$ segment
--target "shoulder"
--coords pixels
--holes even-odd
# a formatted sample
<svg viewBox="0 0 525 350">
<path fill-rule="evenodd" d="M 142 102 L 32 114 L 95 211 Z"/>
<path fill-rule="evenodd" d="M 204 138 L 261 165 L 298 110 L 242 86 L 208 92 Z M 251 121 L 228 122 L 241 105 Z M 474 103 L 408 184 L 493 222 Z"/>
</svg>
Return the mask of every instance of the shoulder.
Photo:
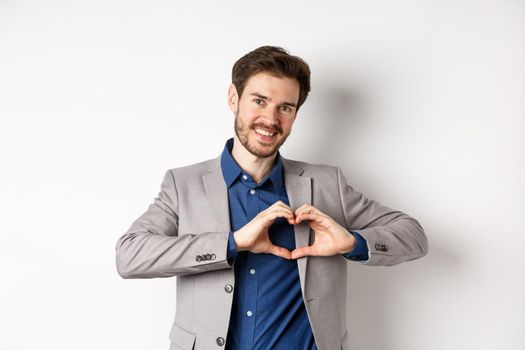
<svg viewBox="0 0 525 350">
<path fill-rule="evenodd" d="M 178 179 L 196 178 L 200 178 L 205 175 L 209 173 L 214 167 L 220 166 L 220 158 L 214 158 L 195 163 L 179 167 L 172 168 L 168 170 L 172 175 Z"/>
<path fill-rule="evenodd" d="M 321 178 L 325 177 L 330 178 L 337 178 L 339 169 L 337 166 L 330 165 L 324 164 L 317 164 L 301 161 L 283 158 L 283 165 L 285 169 L 295 173 L 301 173 L 302 176 L 317 178 Z"/>
</svg>

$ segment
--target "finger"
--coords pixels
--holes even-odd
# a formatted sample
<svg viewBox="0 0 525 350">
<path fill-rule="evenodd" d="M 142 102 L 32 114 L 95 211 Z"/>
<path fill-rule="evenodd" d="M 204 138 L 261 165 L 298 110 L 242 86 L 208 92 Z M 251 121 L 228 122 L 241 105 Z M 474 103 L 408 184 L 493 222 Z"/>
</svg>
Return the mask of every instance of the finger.
<svg viewBox="0 0 525 350">
<path fill-rule="evenodd" d="M 297 212 L 305 209 L 306 208 L 310 207 L 312 205 L 310 204 L 306 203 L 302 205 L 295 210 Z"/>
<path fill-rule="evenodd" d="M 290 260 L 291 258 L 291 253 L 288 249 L 281 247 L 273 245 L 271 245 L 269 250 L 269 254 L 270 253 L 285 259 Z"/>
<path fill-rule="evenodd" d="M 298 219 L 299 215 L 303 213 L 309 213 L 313 212 L 312 207 L 312 206 L 308 204 L 305 204 L 295 210 L 294 214 L 295 218 L 295 224 L 299 224 L 300 222 Z"/>
<path fill-rule="evenodd" d="M 312 213 L 318 214 L 324 216 L 328 216 L 326 214 L 316 207 L 315 207 L 312 205 L 307 205 L 306 207 L 302 209 L 299 213 L 296 210 L 295 214 L 296 216 L 301 213 L 303 212 Z"/>
<path fill-rule="evenodd" d="M 267 207 L 266 211 L 270 212 L 274 210 L 278 210 L 279 209 L 289 211 L 293 216 L 294 214 L 294 213 L 292 209 L 282 201 L 278 201 L 268 208 Z"/>
<path fill-rule="evenodd" d="M 287 219 L 287 221 L 291 224 L 295 223 L 295 219 L 293 213 L 283 210 L 274 210 L 274 211 L 267 213 L 266 212 L 263 216 L 263 220 L 264 219 L 266 224 L 268 225 L 274 222 L 276 218 L 281 217 Z"/>
<path fill-rule="evenodd" d="M 265 217 L 269 217 L 274 218 L 279 217 L 294 218 L 294 214 L 290 212 L 283 209 L 277 209 L 270 212 L 265 213 L 263 216 Z"/>
<path fill-rule="evenodd" d="M 324 216 L 314 213 L 304 213 L 297 215 L 295 219 L 296 224 L 298 224 L 303 221 L 306 220 L 316 221 L 320 223 L 322 223 Z"/>
<path fill-rule="evenodd" d="M 292 219 L 295 218 L 295 214 L 293 212 L 289 207 L 282 206 L 278 205 L 280 206 L 271 207 L 264 211 L 265 216 L 266 215 L 270 215 L 273 213 L 277 212 L 281 213 L 283 212 L 288 213 L 291 217 Z"/>
<path fill-rule="evenodd" d="M 304 204 L 298 208 L 293 211 L 295 217 L 297 217 L 297 215 L 307 209 L 310 205 L 306 203 L 307 204 Z"/>
<path fill-rule="evenodd" d="M 319 209 L 312 205 L 306 204 L 299 208 L 295 211 L 295 216 L 297 216 L 302 213 L 313 213 L 321 215 L 327 215 L 320 211 Z"/>
<path fill-rule="evenodd" d="M 291 210 L 291 209 L 286 203 L 281 200 L 280 200 L 276 202 L 269 207 L 270 208 L 279 206 L 280 207 L 287 208 Z"/>
<path fill-rule="evenodd" d="M 316 255 L 315 252 L 315 250 L 311 247 L 313 246 L 303 246 L 305 247 L 301 247 L 294 249 L 291 253 L 291 259 L 297 259 L 301 258 L 305 256 L 312 256 Z"/>
</svg>

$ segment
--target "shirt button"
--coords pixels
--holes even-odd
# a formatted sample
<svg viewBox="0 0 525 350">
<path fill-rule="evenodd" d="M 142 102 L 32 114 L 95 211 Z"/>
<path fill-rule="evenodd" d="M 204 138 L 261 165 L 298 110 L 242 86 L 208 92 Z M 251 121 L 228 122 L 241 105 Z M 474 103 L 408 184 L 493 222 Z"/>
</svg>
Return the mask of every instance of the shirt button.
<svg viewBox="0 0 525 350">
<path fill-rule="evenodd" d="M 250 192 L 252 195 L 256 193 L 257 192 L 253 189 L 251 189 Z"/>
<path fill-rule="evenodd" d="M 229 284 L 227 284 L 224 288 L 227 293 L 231 293 L 233 290 L 233 286 Z"/>
<path fill-rule="evenodd" d="M 222 346 L 226 343 L 225 342 L 224 338 L 220 337 L 219 336 L 216 340 L 217 345 Z"/>
<path fill-rule="evenodd" d="M 247 311 L 247 316 L 252 316 L 253 312 L 252 314 L 252 311 Z"/>
<path fill-rule="evenodd" d="M 247 180 L 248 177 L 245 175 L 244 175 L 241 177 L 245 180 Z"/>
<path fill-rule="evenodd" d="M 254 275 L 255 274 L 255 270 L 253 269 L 251 269 L 250 272 L 251 275 Z"/>
</svg>

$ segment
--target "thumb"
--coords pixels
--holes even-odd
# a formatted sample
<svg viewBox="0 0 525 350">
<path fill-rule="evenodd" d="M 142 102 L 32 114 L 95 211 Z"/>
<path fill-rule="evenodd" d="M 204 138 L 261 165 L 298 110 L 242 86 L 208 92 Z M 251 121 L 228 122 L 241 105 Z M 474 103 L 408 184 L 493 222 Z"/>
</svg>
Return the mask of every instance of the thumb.
<svg viewBox="0 0 525 350">
<path fill-rule="evenodd" d="M 269 249 L 269 253 L 280 257 L 285 259 L 290 260 L 291 258 L 291 253 L 288 249 L 281 247 L 273 245 L 271 245 Z"/>
<path fill-rule="evenodd" d="M 294 249 L 291 253 L 291 259 L 298 259 L 305 256 L 310 256 L 315 255 L 315 252 L 312 246 L 303 246 L 305 247 L 301 247 Z"/>
</svg>

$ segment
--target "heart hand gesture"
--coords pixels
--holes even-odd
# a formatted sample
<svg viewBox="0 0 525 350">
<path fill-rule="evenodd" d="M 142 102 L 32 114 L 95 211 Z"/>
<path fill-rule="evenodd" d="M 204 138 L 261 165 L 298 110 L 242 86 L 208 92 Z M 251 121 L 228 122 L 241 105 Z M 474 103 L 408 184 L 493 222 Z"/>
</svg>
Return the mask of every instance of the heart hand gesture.
<svg viewBox="0 0 525 350">
<path fill-rule="evenodd" d="M 287 259 L 297 259 L 306 256 L 331 256 L 348 252 L 352 250 L 356 243 L 355 238 L 343 227 L 330 217 L 311 205 L 306 204 L 297 209 L 294 214 L 291 208 L 281 201 L 279 201 L 260 213 L 253 219 L 239 230 L 233 233 L 236 245 L 238 251 L 248 250 L 254 253 L 269 253 Z M 297 248 L 291 252 L 285 248 L 274 245 L 269 238 L 268 229 L 278 216 L 286 218 L 289 224 L 296 225 L 304 221 L 308 221 L 309 226 L 315 232 L 315 239 L 313 245 Z"/>
</svg>

